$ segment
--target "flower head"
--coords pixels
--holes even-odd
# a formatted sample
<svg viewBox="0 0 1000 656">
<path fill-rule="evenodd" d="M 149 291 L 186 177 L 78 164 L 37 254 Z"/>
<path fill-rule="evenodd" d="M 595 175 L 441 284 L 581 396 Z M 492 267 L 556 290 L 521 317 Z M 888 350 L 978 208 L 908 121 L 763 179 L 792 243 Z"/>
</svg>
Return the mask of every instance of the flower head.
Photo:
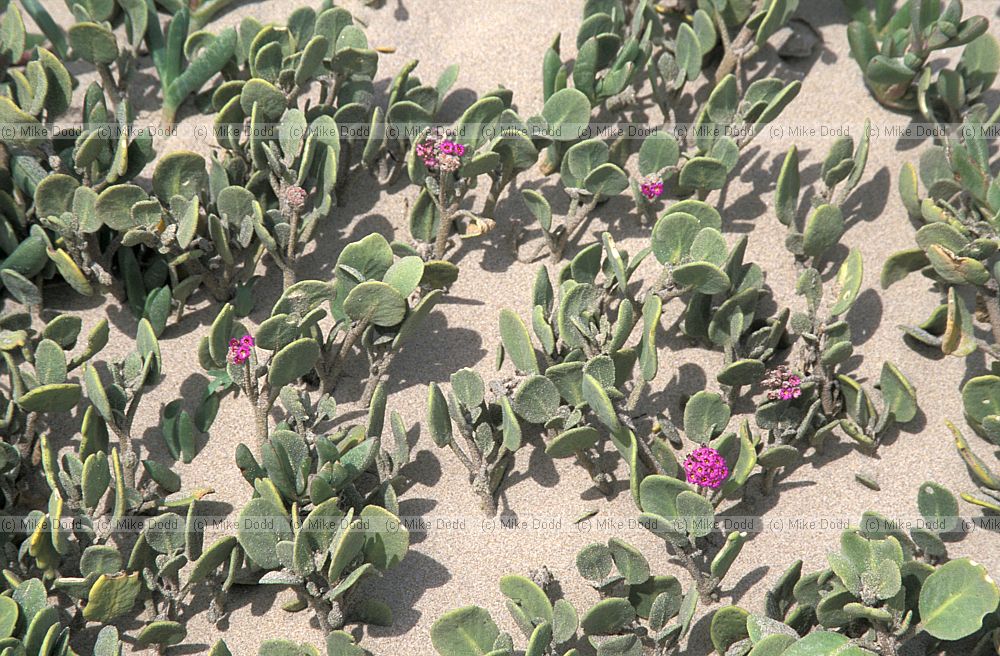
<svg viewBox="0 0 1000 656">
<path fill-rule="evenodd" d="M 252 350 L 255 344 L 254 338 L 250 335 L 245 335 L 239 339 L 235 338 L 230 339 L 229 344 L 229 355 L 234 365 L 240 365 L 246 362 L 252 354 Z"/>
<path fill-rule="evenodd" d="M 764 378 L 763 383 L 769 390 L 766 397 L 770 400 L 790 400 L 799 398 L 802 393 L 801 385 L 802 381 L 799 376 L 791 372 L 787 366 L 782 365 L 773 370 Z"/>
<path fill-rule="evenodd" d="M 437 165 L 440 170 L 446 172 L 454 172 L 460 167 L 461 163 L 460 158 L 454 155 L 443 154 L 438 158 Z"/>
<path fill-rule="evenodd" d="M 440 147 L 441 152 L 447 155 L 460 155 L 464 153 L 464 146 L 458 143 L 448 139 L 446 139 L 441 142 Z"/>
<path fill-rule="evenodd" d="M 429 170 L 433 171 L 438 170 L 445 172 L 453 172 L 461 166 L 460 158 L 465 154 L 466 149 L 464 145 L 455 141 L 439 130 L 430 133 L 424 140 L 415 146 L 415 153 Z"/>
<path fill-rule="evenodd" d="M 661 179 L 657 178 L 654 176 L 648 176 L 640 181 L 640 191 L 647 200 L 653 200 L 661 195 L 664 190 L 664 185 Z"/>
<path fill-rule="evenodd" d="M 687 482 L 700 486 L 716 489 L 722 484 L 729 475 L 729 469 L 723 457 L 717 450 L 704 445 L 688 455 L 683 464 Z"/>
<path fill-rule="evenodd" d="M 306 191 L 301 187 L 295 185 L 291 185 L 284 188 L 284 200 L 289 207 L 294 210 L 300 210 L 305 206 L 308 195 Z"/>
<path fill-rule="evenodd" d="M 418 157 L 425 159 L 434 156 L 434 142 L 429 139 L 415 145 L 415 151 Z"/>
</svg>

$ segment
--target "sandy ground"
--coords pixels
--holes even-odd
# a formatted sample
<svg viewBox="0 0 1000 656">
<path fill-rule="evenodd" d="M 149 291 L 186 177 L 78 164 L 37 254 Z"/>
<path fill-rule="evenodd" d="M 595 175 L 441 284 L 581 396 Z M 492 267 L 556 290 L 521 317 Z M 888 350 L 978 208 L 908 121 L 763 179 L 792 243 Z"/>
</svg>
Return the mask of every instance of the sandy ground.
<svg viewBox="0 0 1000 656">
<path fill-rule="evenodd" d="M 607 500 L 593 491 L 585 471 L 567 461 L 552 461 L 533 448 L 522 449 L 502 494 L 502 516 L 526 519 L 527 529 L 481 523 L 463 468 L 450 454 L 437 450 L 422 430 L 427 383 L 444 380 L 459 367 L 473 367 L 490 379 L 497 344 L 496 320 L 503 306 L 527 314 L 536 266 L 517 263 L 508 247 L 510 220 L 528 217 L 519 197 L 505 197 L 497 212 L 500 227 L 484 241 L 467 241 L 459 256 L 462 272 L 449 297 L 430 318 L 419 342 L 404 350 L 389 372 L 389 407 L 401 413 L 415 441 L 414 461 L 405 471 L 414 484 L 403 496 L 402 513 L 427 518 L 468 517 L 464 527 L 418 534 L 404 563 L 367 589 L 392 607 L 396 620 L 392 628 L 351 628 L 374 654 L 433 655 L 429 634 L 432 623 L 446 610 L 474 602 L 490 610 L 501 627 L 516 633 L 497 585 L 500 576 L 548 566 L 566 594 L 582 611 L 598 598 L 575 572 L 574 557 L 581 546 L 617 535 L 642 548 L 656 572 L 686 576 L 651 535 L 627 523 L 637 515 L 627 491 Z M 896 362 L 917 386 L 922 414 L 871 458 L 838 443 L 783 478 L 767 502 L 732 510 L 733 514 L 758 514 L 785 529 L 752 537 L 725 581 L 723 601 L 759 611 L 767 588 L 797 557 L 812 569 L 824 566 L 826 551 L 836 547 L 839 530 L 791 530 L 788 520 L 824 516 L 854 522 L 868 508 L 899 517 L 917 517 L 915 496 L 921 481 L 934 480 L 957 492 L 973 487 L 942 423 L 962 420 L 958 390 L 962 381 L 985 367 L 981 359 L 943 359 L 917 355 L 903 343 L 896 325 L 920 322 L 939 301 L 919 275 L 878 293 L 878 272 L 887 254 L 912 244 L 913 229 L 895 191 L 895 179 L 902 161 L 917 159 L 919 143 L 875 138 L 865 179 L 845 205 L 850 227 L 842 243 L 861 250 L 865 263 L 864 292 L 850 314 L 857 352 L 851 363 L 862 378 L 876 379 L 884 358 Z M 541 110 L 541 54 L 556 33 L 563 33 L 564 59 L 569 58 L 583 3 L 563 0 L 406 0 L 390 0 L 380 11 L 361 10 L 372 45 L 396 46 L 396 53 L 381 57 L 380 77 L 390 77 L 411 57 L 421 60 L 417 72 L 430 81 L 454 61 L 462 67 L 446 112 L 453 119 L 473 96 L 501 85 L 513 89 L 515 102 L 524 117 Z M 750 73 L 803 80 L 802 92 L 782 116 L 785 121 L 848 127 L 856 136 L 864 119 L 905 124 L 907 118 L 884 111 L 869 95 L 849 54 L 840 2 L 807 0 L 798 13 L 822 32 L 823 49 L 811 59 L 785 64 L 768 48 Z M 793 292 L 795 273 L 791 256 L 783 249 L 784 229 L 773 216 L 773 190 L 780 163 L 791 140 L 765 134 L 745 153 L 725 195 L 709 198 L 722 212 L 728 241 L 750 234 L 749 258 L 763 265 L 777 306 L 803 307 Z M 323 635 L 306 613 L 288 614 L 280 608 L 292 595 L 269 588 L 240 588 L 231 596 L 229 616 L 219 625 L 209 624 L 204 613 L 191 617 L 187 641 L 169 653 L 201 654 L 222 637 L 235 654 L 254 654 L 262 639 L 282 637 L 323 645 Z M 380 190 L 363 176 L 351 183 L 347 203 L 321 228 L 304 277 L 328 277 L 341 246 L 372 231 L 407 239 L 403 202 L 416 196 L 413 186 Z M 192 409 L 206 381 L 196 362 L 193 346 L 215 314 L 204 302 L 180 324 L 168 328 L 162 341 L 167 376 L 143 402 L 135 425 L 148 427 L 142 437 L 143 450 L 169 463 L 157 427 L 161 406 L 182 395 Z M 187 488 L 209 486 L 216 490 L 210 512 L 218 515 L 240 507 L 252 496 L 233 461 L 235 445 L 253 440 L 243 399 L 225 400 L 209 439 L 192 464 L 175 463 Z M 681 397 L 703 388 L 713 389 L 721 355 L 692 346 L 665 322 L 660 375 L 642 408 L 679 416 Z M 620 198 L 602 207 L 580 243 L 586 244 L 607 228 L 625 248 L 636 251 L 650 230 L 640 224 L 629 199 Z M 54 309 L 82 310 L 87 328 L 106 314 L 120 333 L 134 336 L 135 321 L 126 309 L 56 297 Z M 211 26 L 236 25 L 244 15 L 280 22 L 301 0 L 240 5 Z M 996 536 L 979 531 L 948 547 L 953 555 L 972 555 L 1000 572 Z M 797 138 L 806 182 L 814 181 L 831 136 Z M 280 290 L 280 276 L 274 270 L 258 288 L 260 299 L 250 321 L 262 321 Z M 707 654 L 709 608 L 700 608 L 686 654 Z M 336 393 L 343 416 L 356 420 L 359 369 Z M 519 182 L 546 192 L 558 212 L 567 202 L 559 187 L 532 170 Z M 158 142 L 159 153 L 187 147 L 208 153 L 206 143 L 183 136 Z M 561 530 L 531 530 L 530 516 L 560 517 Z M 996 21 L 994 1 L 966 2 L 967 13 L 985 13 Z M 877 477 L 882 492 L 871 491 L 853 480 L 857 471 Z M 130 343 L 112 340 L 104 356 L 126 353 Z M 588 509 L 599 514 L 578 528 L 571 522 Z M 980 455 L 989 455 L 985 443 L 976 441 Z"/>
</svg>

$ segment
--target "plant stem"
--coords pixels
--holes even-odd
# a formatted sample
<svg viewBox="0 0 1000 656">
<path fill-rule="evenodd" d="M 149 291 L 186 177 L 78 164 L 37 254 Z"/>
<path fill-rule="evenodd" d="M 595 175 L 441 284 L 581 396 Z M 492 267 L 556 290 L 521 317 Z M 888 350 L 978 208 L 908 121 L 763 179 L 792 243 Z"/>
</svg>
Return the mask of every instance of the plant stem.
<svg viewBox="0 0 1000 656">
<path fill-rule="evenodd" d="M 998 301 L 996 289 L 989 289 L 983 294 L 984 302 L 988 315 L 992 334 L 995 343 L 1000 345 L 1000 301 Z"/>
<path fill-rule="evenodd" d="M 468 470 L 471 476 L 475 473 L 475 468 L 470 460 L 453 439 L 449 444 L 449 446 L 459 460 Z"/>
<path fill-rule="evenodd" d="M 366 407 L 369 405 L 373 395 L 378 385 L 382 380 L 392 360 L 392 356 L 388 354 L 381 358 L 373 369 L 366 383 L 361 400 L 361 404 Z"/>
<path fill-rule="evenodd" d="M 642 395 L 645 384 L 644 380 L 640 379 L 635 383 L 626 403 L 626 412 L 631 413 L 634 411 Z"/>
<path fill-rule="evenodd" d="M 319 598 L 315 597 L 307 592 L 303 592 L 321 628 L 326 635 L 335 630 L 331 625 L 328 618 L 329 609 L 326 608 L 326 604 Z"/>
<path fill-rule="evenodd" d="M 117 110 L 122 100 L 117 84 L 114 79 L 108 64 L 98 64 L 97 68 L 101 79 L 102 85 L 110 97 L 114 110 Z"/>
<path fill-rule="evenodd" d="M 587 451 L 579 450 L 575 453 L 578 462 L 584 467 L 593 482 L 601 493 L 607 496 L 611 491 L 607 474 L 599 469 L 598 464 Z"/>
<path fill-rule="evenodd" d="M 895 638 L 881 626 L 876 626 L 877 639 L 880 651 L 883 656 L 897 656 L 898 652 Z"/>
<path fill-rule="evenodd" d="M 269 413 L 274 401 L 270 399 L 270 390 L 267 384 L 262 388 L 258 387 L 257 380 L 253 375 L 249 359 L 244 364 L 244 379 L 243 390 L 247 395 L 253 407 L 258 451 L 258 456 L 262 455 L 262 449 L 268 438 L 269 432 Z"/>
<path fill-rule="evenodd" d="M 489 473 L 488 471 L 481 473 L 475 477 L 472 487 L 480 499 L 480 506 L 485 516 L 490 517 L 496 516 L 498 509 L 497 501 L 490 489 L 489 480 Z"/>
<path fill-rule="evenodd" d="M 822 373 L 820 387 L 820 394 L 824 413 L 828 416 L 833 416 L 837 410 L 832 391 L 832 381 L 824 367 Z"/>
<path fill-rule="evenodd" d="M 258 448 L 258 454 L 262 453 L 262 447 L 267 442 L 269 434 L 269 408 L 266 407 L 266 403 L 261 402 L 265 400 L 261 396 L 254 405 L 255 424 Z"/>
<path fill-rule="evenodd" d="M 673 556 L 677 558 L 695 582 L 701 601 L 704 603 L 710 604 L 716 601 L 715 596 L 716 589 L 718 585 L 718 580 L 713 577 L 707 576 L 701 571 L 691 555 L 685 548 L 677 546 L 667 541 L 668 552 Z"/>
<path fill-rule="evenodd" d="M 770 468 L 765 471 L 762 487 L 764 495 L 768 496 L 772 493 L 774 485 L 778 472 L 778 468 Z"/>
<path fill-rule="evenodd" d="M 283 291 L 287 291 L 296 281 L 296 269 L 297 259 L 298 235 L 300 219 L 300 212 L 294 209 L 290 211 L 291 215 L 290 220 L 290 233 L 286 251 L 285 261 L 287 266 L 282 268 L 283 276 Z"/>
<path fill-rule="evenodd" d="M 135 489 L 136 475 L 136 468 L 138 464 L 138 459 L 133 448 L 131 438 L 129 432 L 118 427 L 113 422 L 109 422 L 111 428 L 118 439 L 122 450 L 122 465 L 125 481 L 125 485 L 130 489 Z"/>
<path fill-rule="evenodd" d="M 354 345 L 361 336 L 368 325 L 368 321 L 358 321 L 346 335 L 334 362 L 331 368 L 323 378 L 323 383 L 322 387 L 324 393 L 329 392 L 334 386 L 342 371 L 344 365 Z"/>
<path fill-rule="evenodd" d="M 717 82 L 738 68 L 748 46 L 755 35 L 755 31 L 744 25 L 736 37 L 730 42 L 728 34 L 728 28 L 718 12 L 713 12 L 715 16 L 719 34 L 724 46 L 725 53 L 715 75 L 715 81 Z M 754 15 L 762 9 L 763 0 L 757 0 L 749 15 Z"/>
<path fill-rule="evenodd" d="M 21 456 L 22 461 L 27 461 L 34 449 L 35 440 L 37 432 L 36 427 L 38 416 L 38 412 L 29 412 L 26 418 L 23 436 L 23 442 Z"/>
<path fill-rule="evenodd" d="M 495 178 L 492 183 L 487 197 L 480 215 L 486 218 L 493 218 L 499 198 L 503 191 L 513 179 L 513 176 L 509 176 L 506 171 L 499 178 Z"/>
<path fill-rule="evenodd" d="M 655 457 L 648 445 L 645 441 L 637 436 L 635 436 L 635 441 L 642 457 L 646 465 L 652 469 L 656 475 L 668 475 L 659 461 Z"/>
<path fill-rule="evenodd" d="M 447 248 L 452 226 L 453 218 L 452 208 L 446 204 L 446 178 L 443 173 L 439 178 L 438 189 L 438 206 L 440 214 L 440 219 L 435 241 L 434 252 L 436 259 L 442 259 Z"/>
<path fill-rule="evenodd" d="M 591 201 L 585 204 L 581 204 L 578 199 L 574 198 L 571 203 L 569 214 L 564 225 L 565 230 L 558 240 L 554 249 L 552 249 L 551 258 L 553 262 L 559 262 L 569 242 L 592 210 L 596 207 L 599 199 L 595 196 Z"/>
</svg>

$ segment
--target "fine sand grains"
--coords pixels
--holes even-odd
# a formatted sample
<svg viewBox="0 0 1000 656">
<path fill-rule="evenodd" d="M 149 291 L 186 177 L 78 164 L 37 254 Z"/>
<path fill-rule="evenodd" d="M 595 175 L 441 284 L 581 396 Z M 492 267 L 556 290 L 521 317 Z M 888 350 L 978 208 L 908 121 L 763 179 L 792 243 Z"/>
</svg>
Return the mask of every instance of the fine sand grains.
<svg viewBox="0 0 1000 656">
<path fill-rule="evenodd" d="M 450 453 L 436 449 L 422 430 L 427 383 L 442 382 L 459 367 L 472 367 L 489 379 L 499 338 L 496 329 L 499 311 L 506 306 L 526 316 L 536 265 L 517 263 L 508 248 L 511 221 L 528 217 L 517 193 L 500 201 L 497 230 L 484 240 L 468 240 L 459 254 L 461 277 L 429 319 L 421 337 L 392 364 L 388 385 L 390 409 L 400 411 L 416 442 L 413 463 L 406 470 L 415 483 L 401 496 L 403 515 L 422 516 L 433 527 L 446 517 L 466 522 L 417 535 L 404 564 L 367 586 L 368 593 L 389 603 L 396 617 L 392 628 L 364 628 L 363 646 L 376 654 L 434 655 L 428 634 L 433 621 L 447 610 L 473 602 L 489 609 L 502 628 L 518 635 L 497 586 L 500 576 L 548 566 L 578 610 L 587 608 L 598 599 L 575 572 L 574 555 L 585 544 L 618 536 L 640 547 L 656 573 L 672 573 L 687 582 L 682 568 L 667 561 L 662 544 L 634 523 L 637 513 L 627 490 L 608 500 L 595 493 L 584 470 L 566 461 L 551 461 L 530 446 L 519 452 L 500 506 L 506 525 L 482 522 L 464 470 Z M 962 420 L 958 389 L 968 374 L 963 359 L 933 359 L 915 353 L 904 344 L 896 325 L 922 321 L 939 301 L 919 275 L 879 292 L 878 275 L 885 256 L 912 243 L 913 230 L 894 188 L 901 163 L 915 160 L 926 143 L 874 138 L 866 176 L 844 208 L 850 226 L 842 242 L 863 252 L 864 292 L 848 317 L 855 335 L 857 374 L 876 379 L 883 360 L 893 360 L 917 386 L 922 415 L 870 458 L 841 443 L 780 482 L 773 497 L 758 506 L 740 505 L 730 515 L 762 515 L 773 531 L 752 536 L 727 577 L 723 602 L 761 610 L 765 589 L 797 558 L 813 569 L 824 566 L 826 551 L 836 548 L 841 527 L 795 528 L 794 519 L 825 517 L 856 522 L 864 510 L 878 510 L 891 517 L 915 517 L 918 485 L 931 479 L 958 493 L 973 487 L 943 425 L 945 419 Z M 453 120 L 474 96 L 500 85 L 512 89 L 519 112 L 528 117 L 541 109 L 541 58 L 555 34 L 563 33 L 563 59 L 572 58 L 582 2 L 563 0 L 388 0 L 381 10 L 361 10 L 372 45 L 396 47 L 395 53 L 381 56 L 379 93 L 404 62 L 419 58 L 418 75 L 431 82 L 452 62 L 462 66 L 444 117 Z M 885 112 L 869 95 L 848 50 L 841 2 L 804 1 L 798 13 L 822 32 L 823 50 L 811 59 L 782 64 L 770 47 L 760 54 L 749 73 L 803 80 L 803 90 L 778 123 L 848 127 L 856 137 L 866 116 L 878 124 L 906 124 L 910 118 Z M 763 266 L 777 306 L 803 307 L 794 293 L 795 273 L 792 258 L 783 248 L 784 230 L 773 215 L 773 188 L 784 153 L 793 141 L 783 134 L 763 134 L 742 156 L 737 173 L 721 200 L 716 192 L 708 199 L 721 210 L 729 243 L 749 232 L 749 259 Z M 262 639 L 284 637 L 323 646 L 323 636 L 306 612 L 291 614 L 280 609 L 292 594 L 265 586 L 234 590 L 227 619 L 216 627 L 201 613 L 190 618 L 186 643 L 175 654 L 204 653 L 221 637 L 236 655 L 254 655 Z M 407 240 L 404 199 L 415 197 L 415 187 L 398 184 L 386 192 L 361 175 L 350 182 L 346 202 L 320 230 L 302 277 L 328 277 L 341 246 L 373 231 Z M 238 510 L 252 494 L 233 461 L 236 444 L 252 441 L 252 420 L 241 398 L 223 402 L 209 440 L 191 465 L 175 464 L 187 488 L 214 487 L 212 515 Z M 206 383 L 193 350 L 218 308 L 205 303 L 162 335 L 166 379 L 144 399 L 135 426 L 156 427 L 162 405 L 181 395 L 192 408 Z M 676 418 L 682 396 L 712 385 L 722 356 L 691 345 L 671 329 L 661 352 L 661 374 L 652 387 L 659 404 Z M 638 222 L 631 201 L 622 196 L 598 210 L 575 249 L 610 229 L 621 247 L 636 252 L 650 232 Z M 237 6 L 208 27 L 236 25 L 244 15 L 280 22 L 302 1 L 267 1 Z M 107 314 L 118 332 L 132 336 L 137 325 L 129 312 L 113 303 L 84 308 L 74 299 L 62 298 L 58 309 L 82 310 L 85 329 Z M 948 547 L 953 555 L 970 555 L 1000 572 L 996 536 L 979 531 Z M 814 181 L 832 136 L 819 134 L 797 138 L 806 183 Z M 157 141 L 158 153 L 190 148 L 208 155 L 211 145 L 185 132 L 192 109 L 183 108 L 177 136 Z M 336 395 L 341 414 L 351 420 L 359 418 L 360 369 L 352 371 Z M 557 183 L 533 170 L 517 182 L 546 193 L 558 213 L 568 204 Z M 250 323 L 260 323 L 280 292 L 280 273 L 269 269 Z M 709 653 L 707 608 L 701 607 L 687 653 L 695 656 Z M 142 448 L 169 462 L 157 430 L 150 427 L 141 438 Z M 968 14 L 985 13 L 998 25 L 994 1 L 966 2 Z M 876 476 L 882 492 L 871 491 L 854 480 L 859 470 Z M 540 530 L 530 524 L 539 515 L 558 519 L 562 525 Z M 127 352 L 129 343 L 112 340 L 103 357 Z M 589 522 L 576 526 L 572 521 L 590 508 L 599 511 Z M 142 107 L 141 121 L 158 122 L 154 107 Z M 666 330 L 678 311 L 676 303 L 667 309 Z M 975 442 L 980 453 L 988 456 L 987 444 Z M 970 373 L 984 367 L 972 357 Z M 964 504 L 964 514 L 980 514 Z"/>
</svg>

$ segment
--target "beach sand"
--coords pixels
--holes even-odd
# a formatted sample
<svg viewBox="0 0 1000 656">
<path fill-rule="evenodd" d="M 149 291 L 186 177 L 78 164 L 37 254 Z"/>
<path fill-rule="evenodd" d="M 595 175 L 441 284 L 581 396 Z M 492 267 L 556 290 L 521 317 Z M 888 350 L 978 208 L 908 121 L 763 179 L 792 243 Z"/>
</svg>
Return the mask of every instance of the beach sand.
<svg viewBox="0 0 1000 656">
<path fill-rule="evenodd" d="M 492 379 L 499 310 L 508 307 L 527 317 L 536 265 L 517 262 L 509 246 L 513 219 L 530 225 L 526 208 L 516 193 L 503 197 L 497 212 L 498 228 L 485 239 L 466 241 L 457 256 L 462 274 L 421 334 L 393 363 L 388 379 L 389 409 L 400 412 L 414 441 L 413 461 L 404 471 L 413 484 L 401 497 L 402 515 L 423 516 L 432 526 L 446 518 L 464 518 L 465 525 L 418 534 L 403 564 L 367 586 L 366 592 L 388 603 L 396 616 L 392 628 L 349 627 L 373 654 L 431 656 L 430 626 L 444 611 L 468 604 L 480 604 L 523 644 L 498 588 L 499 577 L 547 566 L 581 613 L 599 597 L 576 573 L 575 553 L 586 544 L 618 536 L 641 548 L 656 574 L 671 573 L 687 584 L 682 568 L 669 561 L 661 542 L 635 524 L 636 510 L 626 487 L 607 500 L 594 490 L 585 471 L 569 461 L 551 461 L 533 442 L 520 451 L 502 494 L 501 517 L 522 519 L 527 526 L 483 525 L 464 470 L 450 452 L 436 449 L 423 428 L 427 386 L 466 366 Z M 917 387 L 921 413 L 869 458 L 840 441 L 780 479 L 773 496 L 728 510 L 733 515 L 761 515 L 776 530 L 752 535 L 723 584 L 723 600 L 760 613 L 766 589 L 798 558 L 808 570 L 824 567 L 826 553 L 838 545 L 840 527 L 793 528 L 793 519 L 825 517 L 855 522 L 866 509 L 897 517 L 917 518 L 916 495 L 922 481 L 936 481 L 957 493 L 974 489 L 943 422 L 962 420 L 959 385 L 986 368 L 981 358 L 940 358 L 916 353 L 904 343 L 896 325 L 921 322 L 940 300 L 921 276 L 912 276 L 883 293 L 877 285 L 882 262 L 891 252 L 913 245 L 913 229 L 894 186 L 902 162 L 915 160 L 925 143 L 884 137 L 874 137 L 865 178 L 844 206 L 849 228 L 841 243 L 861 251 L 865 264 L 863 293 L 848 317 L 855 337 L 854 372 L 868 382 L 876 381 L 884 359 L 896 363 Z M 389 0 L 382 9 L 360 9 L 372 45 L 396 47 L 395 53 L 381 56 L 379 80 L 390 78 L 410 58 L 421 60 L 416 73 L 428 82 L 456 61 L 462 68 L 444 113 L 453 120 L 473 97 L 501 85 L 511 89 L 522 117 L 541 111 L 541 55 L 556 34 L 563 34 L 563 60 L 571 59 L 583 3 L 560 0 Z M 724 195 L 708 199 L 721 210 L 728 242 L 749 234 L 748 259 L 763 266 L 776 306 L 803 309 L 802 299 L 794 295 L 795 267 L 772 207 L 774 186 L 784 153 L 793 142 L 799 147 L 805 183 L 814 181 L 833 136 L 824 133 L 796 138 L 766 133 L 748 149 Z M 801 92 L 779 122 L 848 127 L 856 136 L 866 116 L 879 125 L 906 123 L 907 117 L 887 112 L 866 91 L 857 65 L 849 58 L 842 3 L 806 1 L 797 13 L 821 31 L 822 49 L 811 59 L 783 63 L 768 46 L 747 73 L 803 80 Z M 292 593 L 265 586 L 235 588 L 228 601 L 229 617 L 215 626 L 203 612 L 186 618 L 188 639 L 168 653 L 202 654 L 223 637 L 234 654 L 254 654 L 263 639 L 282 637 L 322 646 L 324 637 L 307 612 L 292 614 L 280 609 Z M 372 231 L 408 240 L 405 207 L 417 190 L 400 182 L 386 191 L 361 174 L 349 184 L 346 201 L 320 229 L 302 277 L 328 278 L 341 246 Z M 143 452 L 170 463 L 157 428 L 161 406 L 181 395 L 191 411 L 206 383 L 193 349 L 217 310 L 204 300 L 179 324 L 168 327 L 161 342 L 167 375 L 144 399 L 137 419 Z M 242 399 L 226 398 L 207 442 L 191 464 L 175 463 L 187 489 L 212 487 L 210 514 L 237 511 L 252 495 L 233 460 L 237 443 L 252 443 L 252 420 Z M 713 389 L 721 355 L 691 344 L 670 324 L 680 310 L 674 300 L 663 323 L 660 374 L 639 409 L 679 417 L 683 398 L 702 388 Z M 641 225 L 631 200 L 623 196 L 599 208 L 574 250 L 610 231 L 621 247 L 635 252 L 646 242 L 651 227 Z M 86 329 L 107 314 L 117 334 L 134 335 L 136 323 L 129 311 L 113 302 L 97 305 L 56 294 L 53 309 L 82 310 Z M 1000 556 L 994 534 L 980 530 L 949 546 L 951 556 L 971 556 L 1000 572 Z M 209 27 L 236 25 L 244 15 L 281 22 L 301 2 L 266 1 L 234 7 Z M 342 417 L 359 420 L 360 361 L 335 393 Z M 258 302 L 249 322 L 260 323 L 280 292 L 280 274 L 272 267 L 257 288 Z M 194 109 L 183 108 L 178 136 L 157 142 L 159 153 L 186 148 L 209 154 L 205 141 L 182 134 Z M 555 177 L 545 180 L 535 168 L 517 182 L 543 191 L 560 213 L 568 203 Z M 708 628 L 712 607 L 701 606 L 685 654 L 709 654 Z M 997 23 L 995 2 L 966 2 L 967 14 L 985 13 Z M 882 488 L 877 493 L 854 481 L 857 471 L 873 475 Z M 558 517 L 562 527 L 541 531 L 530 524 L 537 517 Z M 102 358 L 127 352 L 131 342 L 112 340 Z M 156 107 L 141 107 L 140 121 L 157 121 Z M 573 519 L 590 509 L 598 513 L 588 523 L 573 525 Z M 979 455 L 989 456 L 989 445 L 973 437 Z M 962 513 L 974 517 L 980 512 L 963 503 Z M 835 276 L 835 267 L 827 264 L 824 277 Z"/>
</svg>

